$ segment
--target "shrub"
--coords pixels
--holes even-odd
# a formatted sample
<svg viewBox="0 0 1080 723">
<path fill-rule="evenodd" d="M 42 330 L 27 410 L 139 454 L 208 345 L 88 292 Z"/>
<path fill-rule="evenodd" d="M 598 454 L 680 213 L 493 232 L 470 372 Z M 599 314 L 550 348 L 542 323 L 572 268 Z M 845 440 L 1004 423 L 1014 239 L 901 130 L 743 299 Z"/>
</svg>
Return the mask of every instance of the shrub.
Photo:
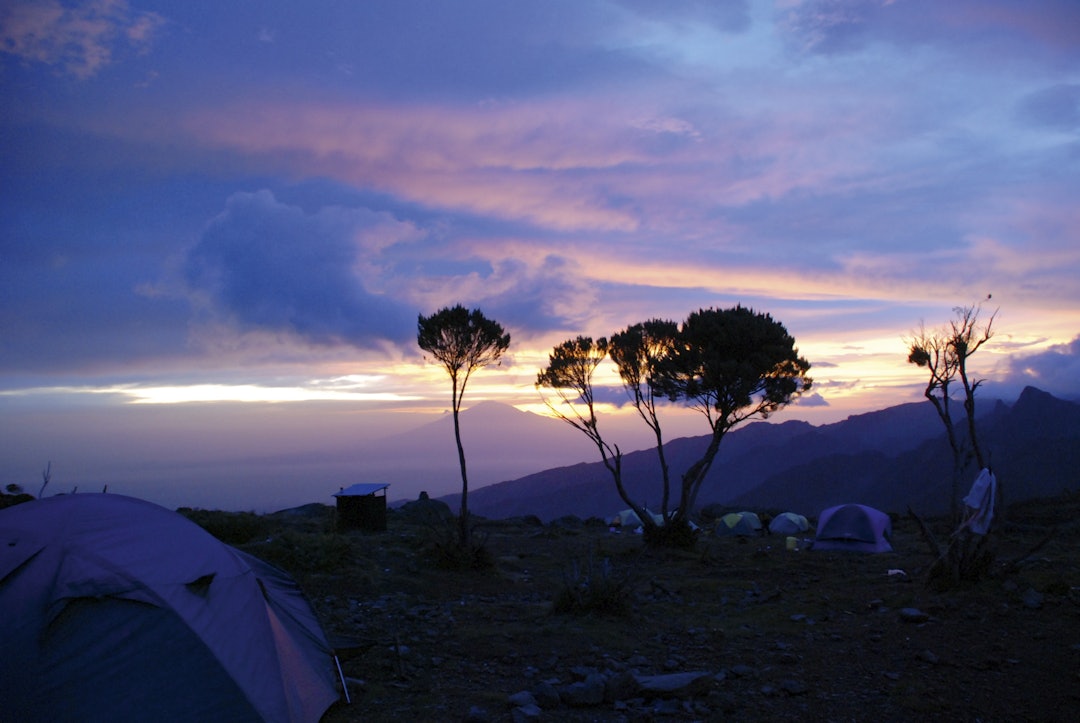
<svg viewBox="0 0 1080 723">
<path fill-rule="evenodd" d="M 289 530 L 266 541 L 245 547 L 246 551 L 293 574 L 316 572 L 321 573 L 339 573 L 350 569 L 353 563 L 352 549 L 348 538 L 343 535 L 331 533 L 300 533 Z"/>
<path fill-rule="evenodd" d="M 584 561 L 577 558 L 571 559 L 570 568 L 564 572 L 562 585 L 553 602 L 553 612 L 560 614 L 619 616 L 629 613 L 630 573 L 617 571 L 608 557 L 598 562 L 592 549 Z"/>
<path fill-rule="evenodd" d="M 265 518 L 252 512 L 230 512 L 182 507 L 176 511 L 197 524 L 222 542 L 232 545 L 239 545 L 258 539 L 265 539 L 272 533 L 275 527 L 273 523 Z"/>
<path fill-rule="evenodd" d="M 440 522 L 431 521 L 426 527 L 427 534 L 424 546 L 424 555 L 436 569 L 458 571 L 491 569 L 494 565 L 494 558 L 486 547 L 487 535 L 478 533 L 474 527 L 464 541 L 459 533 L 458 519 L 453 519 Z"/>
</svg>

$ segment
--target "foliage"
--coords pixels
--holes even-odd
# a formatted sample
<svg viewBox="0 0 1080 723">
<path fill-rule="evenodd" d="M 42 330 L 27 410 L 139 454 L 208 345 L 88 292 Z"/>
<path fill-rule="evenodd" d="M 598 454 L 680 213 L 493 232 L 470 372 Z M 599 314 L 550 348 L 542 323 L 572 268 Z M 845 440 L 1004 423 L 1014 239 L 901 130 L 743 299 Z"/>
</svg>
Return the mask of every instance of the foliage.
<svg viewBox="0 0 1080 723">
<path fill-rule="evenodd" d="M 662 491 L 660 513 L 664 518 L 668 517 L 670 498 L 670 471 L 665 455 L 662 431 L 657 409 L 657 398 L 649 381 L 653 375 L 659 361 L 672 354 L 679 340 L 677 323 L 669 321 L 654 319 L 647 322 L 633 325 L 611 337 L 610 354 L 617 368 L 624 387 L 639 415 L 654 434 L 661 475 Z M 643 519 L 645 510 L 634 510 Z M 645 531 L 653 529 L 650 524 Z"/>
<path fill-rule="evenodd" d="M 423 554 L 434 568 L 447 571 L 487 570 L 494 567 L 494 558 L 486 547 L 487 537 L 483 535 L 476 535 L 471 529 L 464 539 L 452 525 L 434 523 L 426 525 L 426 536 L 423 548 Z"/>
<path fill-rule="evenodd" d="M 421 349 L 431 354 L 446 370 L 452 382 L 452 414 L 462 482 L 462 491 L 459 518 L 459 543 L 466 550 L 470 545 L 469 541 L 470 527 L 468 519 L 468 483 L 466 463 L 460 432 L 459 416 L 462 398 L 469 378 L 475 370 L 499 361 L 510 342 L 510 337 L 497 322 L 487 319 L 478 308 L 470 311 L 459 305 L 444 308 L 428 317 L 419 315 L 417 341 Z"/>
<path fill-rule="evenodd" d="M 666 524 L 644 526 L 643 533 L 646 544 L 655 547 L 686 549 L 693 549 L 697 543 L 700 531 L 692 527 L 686 519 L 677 520 L 673 519 Z"/>
<path fill-rule="evenodd" d="M 252 512 L 232 512 L 181 507 L 176 511 L 198 525 L 222 542 L 231 545 L 240 545 L 258 539 L 264 539 L 271 535 L 275 527 L 270 519 Z"/>
<path fill-rule="evenodd" d="M 334 533 L 307 533 L 290 530 L 285 530 L 263 542 L 246 545 L 244 549 L 254 555 L 295 575 L 314 572 L 325 573 L 341 573 L 351 568 L 355 559 L 348 536 Z"/>
<path fill-rule="evenodd" d="M 555 414 L 587 435 L 595 443 L 623 501 L 635 511 L 645 526 L 647 542 L 664 546 L 692 544 L 694 537 L 684 531 L 699 490 L 718 451 L 721 439 L 736 424 L 755 417 L 765 418 L 810 388 L 809 363 L 797 354 L 793 340 L 784 327 L 769 316 L 738 306 L 725 310 L 698 310 L 678 327 L 672 322 L 656 319 L 631 326 L 607 340 L 581 336 L 558 345 L 537 378 L 537 389 L 553 389 L 559 403 L 543 398 Z M 651 515 L 626 493 L 621 474 L 621 453 L 617 445 L 607 443 L 600 434 L 595 410 L 594 373 L 608 353 L 615 362 L 624 388 L 642 419 L 654 432 L 662 474 L 662 518 L 675 530 L 657 534 Z M 703 457 L 690 466 L 681 478 L 678 506 L 669 513 L 670 483 L 656 401 L 665 397 L 703 412 L 713 433 Z"/>
<path fill-rule="evenodd" d="M 688 468 L 682 477 L 680 506 L 674 519 L 680 521 L 687 518 L 726 433 L 736 425 L 753 418 L 766 418 L 809 389 L 813 381 L 807 376 L 810 363 L 798 355 L 794 340 L 783 325 L 768 315 L 738 305 L 727 310 L 705 309 L 692 313 L 680 327 L 678 343 L 656 364 L 649 384 L 672 401 L 681 401 L 705 415 L 711 430 L 710 441 L 702 457 Z"/>
<path fill-rule="evenodd" d="M 555 614 L 563 614 L 607 616 L 625 616 L 630 610 L 629 600 L 631 577 L 629 573 L 618 571 L 607 557 L 597 562 L 594 550 L 590 549 L 584 561 L 575 557 L 570 561 L 568 569 L 564 571 L 562 585 L 554 599 L 552 609 Z"/>
</svg>

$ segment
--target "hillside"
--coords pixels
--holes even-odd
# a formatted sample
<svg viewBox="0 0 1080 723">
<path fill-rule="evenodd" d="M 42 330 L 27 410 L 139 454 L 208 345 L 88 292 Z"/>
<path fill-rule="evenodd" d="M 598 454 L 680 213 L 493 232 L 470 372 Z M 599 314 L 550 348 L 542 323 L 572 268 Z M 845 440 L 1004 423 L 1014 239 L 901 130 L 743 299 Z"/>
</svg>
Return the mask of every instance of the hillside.
<svg viewBox="0 0 1080 723">
<path fill-rule="evenodd" d="M 952 460 L 941 424 L 931 404 L 925 402 L 900 405 L 821 426 L 794 421 L 778 424 L 755 422 L 728 434 L 698 498 L 699 507 L 714 502 L 725 506 L 796 511 L 811 517 L 827 506 L 856 501 L 890 511 L 904 511 L 910 506 L 927 515 L 947 511 Z M 979 428 L 1006 498 L 1009 502 L 1051 495 L 1077 488 L 1080 479 L 1080 404 L 1062 400 L 1029 386 L 1012 405 L 983 400 Z M 625 506 L 616 493 L 610 473 L 597 461 L 552 469 L 470 491 L 470 511 L 492 519 L 532 514 L 547 522 L 565 515 L 606 517 Z M 624 455 L 624 483 L 632 496 L 653 508 L 660 506 L 659 465 L 654 450 L 642 450 Z M 708 437 L 675 439 L 664 446 L 673 476 L 682 473 L 704 448 Z M 456 509 L 457 495 L 442 498 Z M 969 468 L 966 479 L 973 479 L 976 471 Z"/>
</svg>

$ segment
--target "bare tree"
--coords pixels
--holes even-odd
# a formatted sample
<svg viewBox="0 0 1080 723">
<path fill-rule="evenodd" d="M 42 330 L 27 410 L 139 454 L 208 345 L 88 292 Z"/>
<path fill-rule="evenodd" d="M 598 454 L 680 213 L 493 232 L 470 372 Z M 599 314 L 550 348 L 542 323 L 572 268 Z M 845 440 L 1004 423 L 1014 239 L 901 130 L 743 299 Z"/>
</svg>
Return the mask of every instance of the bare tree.
<svg viewBox="0 0 1080 723">
<path fill-rule="evenodd" d="M 462 482 L 462 492 L 459 517 L 459 541 L 464 548 L 469 545 L 471 528 L 468 519 L 468 481 L 465 456 L 461 439 L 459 417 L 463 394 L 471 374 L 479 368 L 498 362 L 510 343 L 510 337 L 497 322 L 487 319 L 478 308 L 470 311 L 459 305 L 442 309 L 431 316 L 419 315 L 417 341 L 420 348 L 429 353 L 445 368 L 452 382 L 452 414 Z"/>
<path fill-rule="evenodd" d="M 974 305 L 953 308 L 954 318 L 947 324 L 929 332 L 922 323 L 919 330 L 906 340 L 908 348 L 908 362 L 927 370 L 928 378 L 924 395 L 934 406 L 944 426 L 953 458 L 950 501 L 950 514 L 955 519 L 959 519 L 959 500 L 961 476 L 966 463 L 967 449 L 958 436 L 950 407 L 952 383 L 959 378 L 963 392 L 963 403 L 967 424 L 967 442 L 980 468 L 989 466 L 978 439 L 975 410 L 976 392 L 984 380 L 974 377 L 968 368 L 969 359 L 993 336 L 993 324 L 997 310 L 981 325 L 979 319 L 983 302 Z"/>
</svg>

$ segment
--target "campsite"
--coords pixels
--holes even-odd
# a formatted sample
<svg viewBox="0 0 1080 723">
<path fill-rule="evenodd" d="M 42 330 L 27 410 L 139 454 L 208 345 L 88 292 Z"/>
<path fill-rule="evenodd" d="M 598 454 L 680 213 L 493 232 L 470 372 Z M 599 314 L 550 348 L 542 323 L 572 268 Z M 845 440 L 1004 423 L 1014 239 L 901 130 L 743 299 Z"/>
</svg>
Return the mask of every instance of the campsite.
<svg viewBox="0 0 1080 723">
<path fill-rule="evenodd" d="M 462 572 L 437 569 L 425 553 L 439 528 L 391 511 L 385 533 L 332 532 L 333 509 L 319 504 L 268 516 L 209 513 L 194 516 L 220 535 L 246 538 L 239 547 L 288 569 L 306 591 L 331 641 L 349 642 L 338 649 L 353 703 L 335 702 L 324 718 L 328 723 L 365 720 L 584 721 L 709 720 L 909 721 L 914 720 L 1073 720 L 1080 705 L 1080 548 L 1075 521 L 1080 517 L 1080 495 L 1075 494 L 1012 505 L 1007 530 L 993 537 L 1000 570 L 981 582 L 938 593 L 926 588 L 923 577 L 933 558 L 911 517 L 891 515 L 891 552 L 820 551 L 788 548 L 782 535 L 703 537 L 692 551 L 650 551 L 634 533 L 613 533 L 605 521 L 567 518 L 544 525 L 532 517 L 482 521 L 478 529 L 495 564 L 491 569 Z M 557 614 L 552 608 L 568 587 L 592 586 L 600 603 L 592 614 Z M 684 686 L 666 693 L 644 692 L 634 681 Z M 951 529 L 943 519 L 927 522 L 943 538 Z M 1032 554 L 1051 528 L 1058 530 Z"/>
<path fill-rule="evenodd" d="M 201 573 L 204 565 L 252 566 L 263 592 L 254 608 L 275 620 L 308 626 L 278 650 L 307 650 L 320 673 L 285 670 L 286 682 L 316 676 L 325 723 L 391 720 L 501 721 L 804 720 L 818 721 L 999 720 L 1072 721 L 1080 704 L 1080 546 L 1076 538 L 1080 493 L 1012 504 L 1006 527 L 991 538 L 997 562 L 988 578 L 937 593 L 925 584 L 932 555 L 914 518 L 893 514 L 884 523 L 890 550 L 815 549 L 815 528 L 794 535 L 768 534 L 769 523 L 788 516 L 759 510 L 763 529 L 717 535 L 720 519 L 704 525 L 692 550 L 649 549 L 631 527 L 569 516 L 546 524 L 534 517 L 475 521 L 491 564 L 480 570 L 444 570 L 433 553 L 454 531 L 415 505 L 388 512 L 385 532 L 340 531 L 333 506 L 315 504 L 267 515 L 187 509 L 174 512 L 115 495 L 72 494 L 31 503 L 59 508 L 84 500 L 99 521 L 108 509 L 129 510 L 130 534 L 170 537 L 175 527 L 186 536 L 178 549 L 145 555 L 128 538 L 107 537 L 135 568 L 154 558 L 194 580 L 171 588 L 151 565 L 149 586 L 125 586 L 100 549 L 84 559 L 109 571 L 92 595 L 114 595 L 104 626 L 72 639 L 94 640 L 109 653 L 96 661 L 71 654 L 70 684 L 54 684 L 48 694 L 69 702 L 73 690 L 102 714 L 108 705 L 139 699 L 161 712 L 166 692 L 185 711 L 221 693 L 222 683 L 197 676 L 159 617 L 129 628 L 118 606 L 161 597 L 196 605 L 232 588 L 232 577 Z M 54 534 L 70 540 L 77 527 L 69 518 L 62 531 L 41 523 L 29 549 L 9 548 L 7 579 Z M 320 631 L 310 626 L 312 610 L 341 666 L 328 669 Z M 91 620 L 78 608 L 57 618 L 67 626 Z M 944 519 L 929 519 L 926 525 L 943 540 L 951 529 Z M 308 717 L 261 713 L 262 719 L 315 720 Z M 178 682 L 151 670 L 185 671 Z M 189 520 L 235 552 L 222 551 Z M 148 634 L 146 647 L 132 652 L 130 642 Z M 111 695 L 85 681 L 107 681 Z M 325 695 L 326 680 L 336 688 L 337 700 Z M 253 634 L 267 644 L 278 633 Z M 110 511 L 106 528 L 119 528 Z M 294 580 L 308 602 L 296 598 Z"/>
</svg>

